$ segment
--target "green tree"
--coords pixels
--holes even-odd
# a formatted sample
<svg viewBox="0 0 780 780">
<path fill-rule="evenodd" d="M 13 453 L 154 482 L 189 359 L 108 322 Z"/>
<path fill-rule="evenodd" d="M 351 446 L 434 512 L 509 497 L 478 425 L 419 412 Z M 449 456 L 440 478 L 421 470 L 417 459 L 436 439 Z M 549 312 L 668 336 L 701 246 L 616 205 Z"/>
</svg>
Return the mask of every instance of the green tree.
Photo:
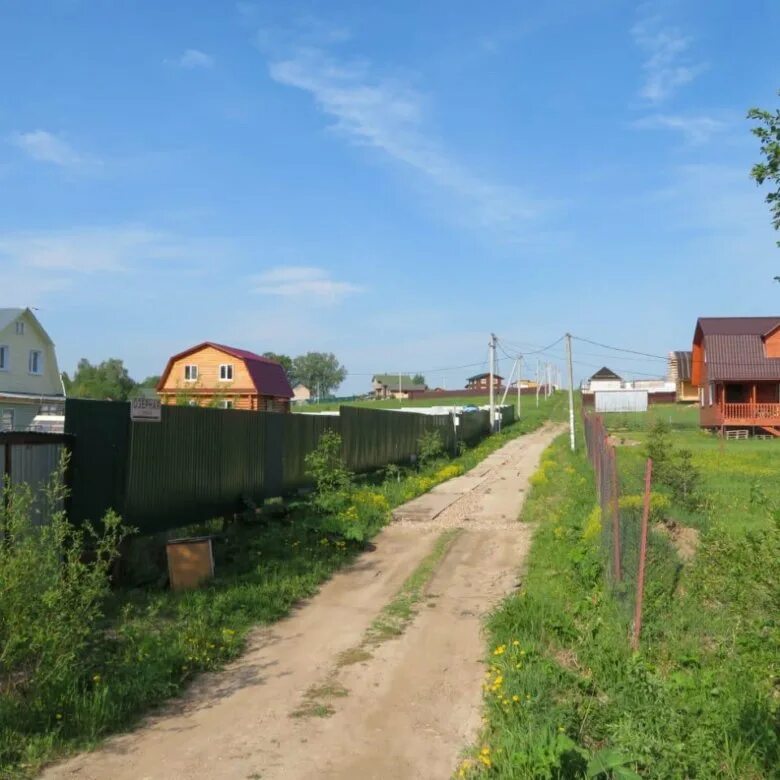
<svg viewBox="0 0 780 780">
<path fill-rule="evenodd" d="M 95 365 L 91 364 L 86 358 L 82 358 L 79 363 L 72 379 L 65 374 L 63 378 L 67 394 L 72 397 L 79 398 L 88 398 L 102 400 L 127 400 L 131 392 L 137 385 L 129 375 L 121 359 L 112 358 Z"/>
<path fill-rule="evenodd" d="M 295 358 L 293 362 L 293 371 L 297 381 L 301 382 L 313 391 L 321 396 L 328 396 L 343 382 L 347 375 L 347 369 L 341 365 L 333 353 L 309 352 Z"/>
<path fill-rule="evenodd" d="M 424 375 L 423 375 L 419 373 L 413 376 L 413 383 L 417 385 L 425 385 L 426 381 Z"/>
<path fill-rule="evenodd" d="M 268 351 L 263 353 L 263 357 L 273 360 L 281 364 L 291 385 L 294 385 L 298 380 L 295 375 L 293 359 L 288 355 L 276 353 Z"/>
<path fill-rule="evenodd" d="M 766 161 L 755 164 L 751 170 L 751 176 L 759 186 L 769 182 L 770 189 L 765 198 L 770 207 L 773 225 L 776 230 L 780 230 L 780 108 L 773 112 L 756 108 L 752 108 L 747 114 L 747 118 L 759 122 L 758 126 L 752 128 L 751 132 L 760 140 L 760 150 Z"/>
</svg>

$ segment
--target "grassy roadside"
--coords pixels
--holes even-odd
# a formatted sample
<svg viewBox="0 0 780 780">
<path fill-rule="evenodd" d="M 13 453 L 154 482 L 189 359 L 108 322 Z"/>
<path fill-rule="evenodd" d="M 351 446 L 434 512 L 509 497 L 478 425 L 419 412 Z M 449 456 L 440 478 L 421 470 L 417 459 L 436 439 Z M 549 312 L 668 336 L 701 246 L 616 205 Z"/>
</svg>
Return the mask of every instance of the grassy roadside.
<svg viewBox="0 0 780 780">
<path fill-rule="evenodd" d="M 777 550 L 780 539 L 771 504 L 754 500 L 760 488 L 734 488 L 710 495 L 705 512 L 697 517 L 700 534 L 698 552 L 688 564 L 675 559 L 679 574 L 674 589 L 652 589 L 654 572 L 649 570 L 648 604 L 641 652 L 634 654 L 628 648 L 626 614 L 604 586 L 598 526 L 593 525 L 594 494 L 592 473 L 582 453 L 571 454 L 563 436 L 548 451 L 524 510 L 524 519 L 539 524 L 522 590 L 505 601 L 489 619 L 489 667 L 485 682 L 486 718 L 482 741 L 464 761 L 458 773 L 460 777 L 533 778 L 737 778 L 741 780 L 776 777 L 780 758 L 777 685 L 780 647 Z M 738 512 L 750 516 L 741 533 L 724 526 L 720 518 Z M 731 449 L 731 471 L 739 474 L 751 452 Z M 658 530 L 652 531 L 657 549 L 675 555 Z M 671 512 L 678 522 L 692 515 L 673 506 Z M 704 457 L 705 484 L 714 478 Z M 638 447 L 620 457 L 641 458 Z"/>
<path fill-rule="evenodd" d="M 391 399 L 375 400 L 371 399 L 348 401 L 338 401 L 308 404 L 293 404 L 292 413 L 315 413 L 329 411 L 337 411 L 340 406 L 351 406 L 374 409 L 397 409 L 401 407 L 465 406 L 469 405 L 482 406 L 489 404 L 489 395 L 480 396 L 448 396 L 440 398 L 406 399 L 401 400 Z M 524 395 L 520 398 L 522 406 L 530 408 L 536 404 L 535 395 Z M 516 404 L 517 395 L 507 394 L 506 404 Z M 500 394 L 495 400 L 500 401 Z"/>
<path fill-rule="evenodd" d="M 321 583 L 358 555 L 364 546 L 324 532 L 304 503 L 284 517 L 268 517 L 220 532 L 219 525 L 188 530 L 219 533 L 214 546 L 216 578 L 206 587 L 190 593 L 174 593 L 152 587 L 113 592 L 104 620 L 91 645 L 90 651 L 63 666 L 62 695 L 45 706 L 31 707 L 16 693 L 0 684 L 0 778 L 32 775 L 41 765 L 65 753 L 91 747 L 108 734 L 130 727 L 144 712 L 181 692 L 197 673 L 217 669 L 242 652 L 249 631 L 255 626 L 271 623 L 286 615 L 297 602 L 316 593 Z M 528 410 L 521 420 L 454 459 L 438 461 L 419 471 L 397 472 L 380 482 L 361 486 L 362 491 L 382 498 L 389 509 L 470 468 L 512 438 L 541 426 L 548 418 L 562 415 L 562 396 Z"/>
</svg>

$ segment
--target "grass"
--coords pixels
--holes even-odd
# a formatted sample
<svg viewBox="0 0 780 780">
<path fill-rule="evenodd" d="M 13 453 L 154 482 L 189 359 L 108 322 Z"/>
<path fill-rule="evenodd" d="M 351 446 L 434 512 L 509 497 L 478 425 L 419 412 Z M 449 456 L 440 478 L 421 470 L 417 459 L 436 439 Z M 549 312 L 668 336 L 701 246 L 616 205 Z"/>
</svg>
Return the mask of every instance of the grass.
<svg viewBox="0 0 780 780">
<path fill-rule="evenodd" d="M 371 399 L 365 400 L 337 402 L 326 402 L 319 404 L 296 404 L 292 406 L 292 412 L 297 413 L 314 413 L 328 411 L 337 411 L 342 405 L 376 409 L 395 409 L 403 407 L 463 406 L 469 405 L 482 406 L 489 404 L 489 395 L 483 396 L 445 396 L 441 398 L 406 399 L 401 400 L 391 399 L 375 400 Z M 529 408 L 535 406 L 536 400 L 534 395 L 523 395 L 521 402 L 522 408 Z M 505 400 L 507 404 L 516 405 L 517 396 L 510 393 Z M 503 393 L 503 389 L 501 394 L 496 394 L 496 402 L 500 401 Z"/>
<path fill-rule="evenodd" d="M 95 638 L 93 652 L 79 660 L 79 681 L 74 680 L 72 692 L 54 711 L 26 712 L 23 701 L 7 696 L 0 684 L 0 777 L 27 776 L 57 756 L 93 746 L 108 734 L 130 727 L 151 708 L 179 694 L 201 671 L 218 669 L 242 652 L 250 628 L 271 623 L 287 615 L 294 605 L 316 593 L 321 583 L 359 554 L 363 546 L 324 533 L 303 503 L 286 516 L 261 518 L 256 522 L 232 526 L 222 534 L 219 521 L 188 531 L 215 533 L 215 578 L 206 586 L 193 592 L 175 593 L 152 586 L 115 591 L 108 605 L 102 633 Z M 392 507 L 471 467 L 512 438 L 536 428 L 549 418 L 562 418 L 563 398 L 561 394 L 528 409 L 521 420 L 452 460 L 435 463 L 419 472 L 407 471 L 366 488 L 384 494 Z M 398 603 L 399 616 L 409 606 Z M 146 548 L 146 559 L 153 553 Z"/>
<path fill-rule="evenodd" d="M 524 509 L 524 519 L 539 524 L 522 590 L 505 601 L 492 615 L 487 626 L 490 646 L 485 684 L 486 721 L 482 741 L 464 760 L 459 775 L 504 778 L 731 778 L 743 780 L 777 777 L 780 755 L 777 685 L 780 644 L 778 584 L 780 580 L 776 497 L 767 469 L 778 475 L 775 442 L 761 442 L 744 449 L 729 441 L 725 448 L 686 426 L 684 410 L 674 441 L 691 447 L 704 473 L 706 502 L 694 513 L 672 505 L 670 513 L 677 522 L 696 522 L 700 531 L 699 547 L 693 559 L 684 565 L 657 529 L 652 531 L 641 651 L 629 651 L 626 611 L 605 584 L 599 534 L 591 529 L 595 497 L 592 472 L 583 454 L 569 452 L 566 437 L 558 439 L 544 457 L 543 467 Z M 639 446 L 619 448 L 620 466 L 626 480 L 640 476 L 631 468 L 643 458 Z M 647 417 L 632 424 L 640 439 Z M 669 565 L 677 572 L 670 586 L 665 579 Z M 758 478 L 760 486 L 750 491 L 750 484 Z M 639 493 L 639 484 L 625 486 Z"/>
</svg>

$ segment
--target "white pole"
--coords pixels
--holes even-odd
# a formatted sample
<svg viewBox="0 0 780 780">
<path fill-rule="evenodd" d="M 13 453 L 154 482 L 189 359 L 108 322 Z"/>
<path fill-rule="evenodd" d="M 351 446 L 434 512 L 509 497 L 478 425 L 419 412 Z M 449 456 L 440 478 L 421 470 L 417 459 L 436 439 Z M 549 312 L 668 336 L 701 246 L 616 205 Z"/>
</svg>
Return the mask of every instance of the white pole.
<svg viewBox="0 0 780 780">
<path fill-rule="evenodd" d="M 570 439 L 570 446 L 572 451 L 575 451 L 574 405 L 573 392 L 573 368 L 572 353 L 571 336 L 568 332 L 565 336 L 569 378 L 569 417 Z"/>
<path fill-rule="evenodd" d="M 489 422 L 491 433 L 495 428 L 495 406 L 494 385 L 495 363 L 495 334 L 491 333 L 491 338 L 489 346 Z"/>
<path fill-rule="evenodd" d="M 401 395 L 402 387 L 402 377 L 401 372 L 399 372 L 398 377 L 399 384 L 398 389 L 398 398 L 399 402 L 402 402 L 402 393 Z"/>
<path fill-rule="evenodd" d="M 537 409 L 539 406 L 539 399 L 541 378 L 540 361 L 537 357 L 536 378 L 536 403 Z"/>
<path fill-rule="evenodd" d="M 510 376 L 506 384 L 500 405 L 503 406 L 505 403 L 507 394 L 511 385 L 511 381 L 514 375 L 515 370 L 517 366 L 517 360 L 515 360 L 512 369 Z"/>
<path fill-rule="evenodd" d="M 522 378 L 522 355 L 520 355 L 518 360 L 519 360 L 518 376 L 517 385 L 517 416 L 519 420 L 521 411 L 521 394 L 522 386 L 521 388 Z"/>
</svg>

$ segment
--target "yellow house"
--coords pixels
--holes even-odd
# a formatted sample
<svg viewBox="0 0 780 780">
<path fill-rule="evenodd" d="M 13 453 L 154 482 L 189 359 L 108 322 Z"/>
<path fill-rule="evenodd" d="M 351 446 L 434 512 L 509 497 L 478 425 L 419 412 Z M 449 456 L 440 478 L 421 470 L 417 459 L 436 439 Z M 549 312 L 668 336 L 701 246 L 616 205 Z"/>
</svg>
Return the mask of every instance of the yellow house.
<svg viewBox="0 0 780 780">
<path fill-rule="evenodd" d="M 57 362 L 54 343 L 36 317 L 29 308 L 0 308 L 0 430 L 26 430 L 37 414 L 62 414 L 64 409 L 65 393 Z"/>
<path fill-rule="evenodd" d="M 163 404 L 181 404 L 260 411 L 288 412 L 293 392 L 283 367 L 277 362 L 251 352 L 211 342 L 204 342 L 171 357 L 157 387 L 157 392 Z"/>
</svg>

